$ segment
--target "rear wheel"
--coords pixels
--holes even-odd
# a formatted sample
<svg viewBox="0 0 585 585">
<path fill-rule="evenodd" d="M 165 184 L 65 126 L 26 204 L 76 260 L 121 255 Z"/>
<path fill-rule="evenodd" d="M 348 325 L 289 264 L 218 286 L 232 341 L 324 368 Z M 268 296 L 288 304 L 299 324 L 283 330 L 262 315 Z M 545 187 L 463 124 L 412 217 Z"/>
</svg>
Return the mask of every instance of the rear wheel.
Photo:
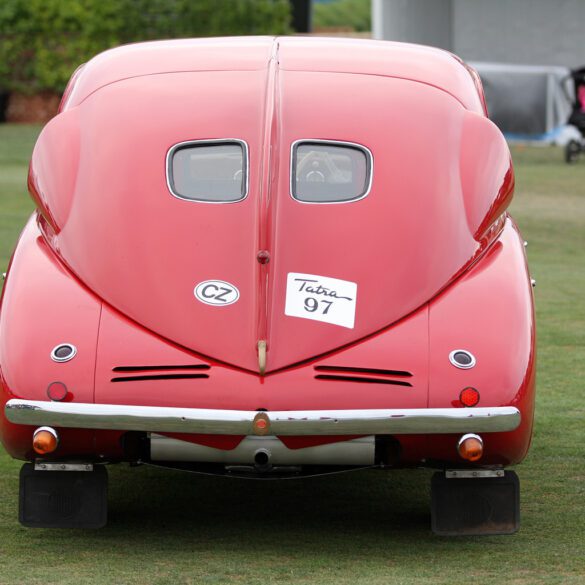
<svg viewBox="0 0 585 585">
<path fill-rule="evenodd" d="M 581 150 L 581 145 L 578 141 L 574 140 L 570 140 L 565 147 L 565 161 L 569 164 L 576 162 L 578 160 Z"/>
</svg>

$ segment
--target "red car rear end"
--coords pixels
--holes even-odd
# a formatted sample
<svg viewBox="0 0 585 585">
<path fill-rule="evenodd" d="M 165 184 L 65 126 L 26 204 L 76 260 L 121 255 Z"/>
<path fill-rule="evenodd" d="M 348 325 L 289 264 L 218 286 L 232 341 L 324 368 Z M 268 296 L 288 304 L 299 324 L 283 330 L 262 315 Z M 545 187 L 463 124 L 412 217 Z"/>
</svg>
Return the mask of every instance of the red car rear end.
<svg viewBox="0 0 585 585">
<path fill-rule="evenodd" d="M 506 211 L 514 190 L 513 170 L 505 139 L 487 117 L 478 75 L 451 54 L 430 48 L 382 42 L 289 38 L 242 38 L 144 43 L 103 52 L 74 74 L 58 114 L 43 130 L 32 157 L 28 186 L 38 208 L 20 238 L 6 281 L 0 316 L 0 385 L 5 411 L 0 428 L 3 444 L 12 456 L 26 461 L 21 482 L 21 522 L 30 526 L 97 526 L 105 524 L 105 462 L 148 462 L 196 471 L 264 478 L 300 476 L 351 468 L 428 466 L 440 470 L 433 483 L 433 528 L 443 534 L 512 532 L 518 528 L 518 481 L 505 467 L 522 461 L 530 444 L 534 399 L 534 324 L 532 294 L 522 238 Z M 83 503 L 66 518 L 38 502 L 43 489 Z M 482 490 L 491 512 L 463 514 L 470 491 Z"/>
</svg>

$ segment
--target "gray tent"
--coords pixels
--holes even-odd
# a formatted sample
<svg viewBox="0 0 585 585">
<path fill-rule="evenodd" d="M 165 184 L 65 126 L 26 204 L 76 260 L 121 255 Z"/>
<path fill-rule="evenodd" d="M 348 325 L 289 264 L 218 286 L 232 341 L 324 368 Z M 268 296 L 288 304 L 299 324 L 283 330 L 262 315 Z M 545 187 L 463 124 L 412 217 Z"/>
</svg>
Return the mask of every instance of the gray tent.
<svg viewBox="0 0 585 585">
<path fill-rule="evenodd" d="M 532 141 L 563 144 L 577 132 L 575 128 L 568 128 L 566 124 L 573 107 L 574 91 L 569 69 L 564 67 L 513 65 L 492 63 L 472 62 L 471 65 L 478 71 L 483 83 L 489 115 L 510 141 Z"/>
</svg>

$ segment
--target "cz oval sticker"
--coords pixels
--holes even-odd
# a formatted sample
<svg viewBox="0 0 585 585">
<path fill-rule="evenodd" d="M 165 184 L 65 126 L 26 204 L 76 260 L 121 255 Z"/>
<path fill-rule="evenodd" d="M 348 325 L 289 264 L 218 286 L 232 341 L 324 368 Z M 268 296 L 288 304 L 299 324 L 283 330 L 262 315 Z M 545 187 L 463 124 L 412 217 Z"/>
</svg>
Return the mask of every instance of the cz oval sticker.
<svg viewBox="0 0 585 585">
<path fill-rule="evenodd" d="M 194 290 L 195 297 L 203 303 L 215 306 L 224 306 L 232 304 L 238 301 L 239 297 L 239 290 L 233 285 L 224 281 L 216 280 L 208 280 L 197 284 Z"/>
</svg>

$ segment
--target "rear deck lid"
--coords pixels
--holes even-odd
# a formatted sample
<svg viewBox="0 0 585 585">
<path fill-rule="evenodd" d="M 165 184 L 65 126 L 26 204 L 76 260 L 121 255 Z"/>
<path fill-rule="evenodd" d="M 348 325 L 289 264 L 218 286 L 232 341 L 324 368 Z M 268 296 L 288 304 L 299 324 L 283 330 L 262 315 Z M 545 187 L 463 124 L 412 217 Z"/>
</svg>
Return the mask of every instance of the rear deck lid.
<svg viewBox="0 0 585 585">
<path fill-rule="evenodd" d="M 282 368 L 354 342 L 395 322 L 429 300 L 473 258 L 479 247 L 476 220 L 471 221 L 462 188 L 461 161 L 464 129 L 469 112 L 449 92 L 418 81 L 367 74 L 279 70 L 274 59 L 260 70 L 179 72 L 136 77 L 105 85 L 49 124 L 35 151 L 32 175 L 49 208 L 61 207 L 52 246 L 79 278 L 109 304 L 155 333 L 201 354 L 256 372 L 259 368 L 258 341 L 266 341 L 267 371 Z M 72 194 L 55 198 L 40 172 L 59 164 L 51 140 L 67 153 L 67 139 L 78 143 L 79 164 L 71 172 Z M 498 189 L 507 168 L 490 161 L 483 172 Z"/>
</svg>

